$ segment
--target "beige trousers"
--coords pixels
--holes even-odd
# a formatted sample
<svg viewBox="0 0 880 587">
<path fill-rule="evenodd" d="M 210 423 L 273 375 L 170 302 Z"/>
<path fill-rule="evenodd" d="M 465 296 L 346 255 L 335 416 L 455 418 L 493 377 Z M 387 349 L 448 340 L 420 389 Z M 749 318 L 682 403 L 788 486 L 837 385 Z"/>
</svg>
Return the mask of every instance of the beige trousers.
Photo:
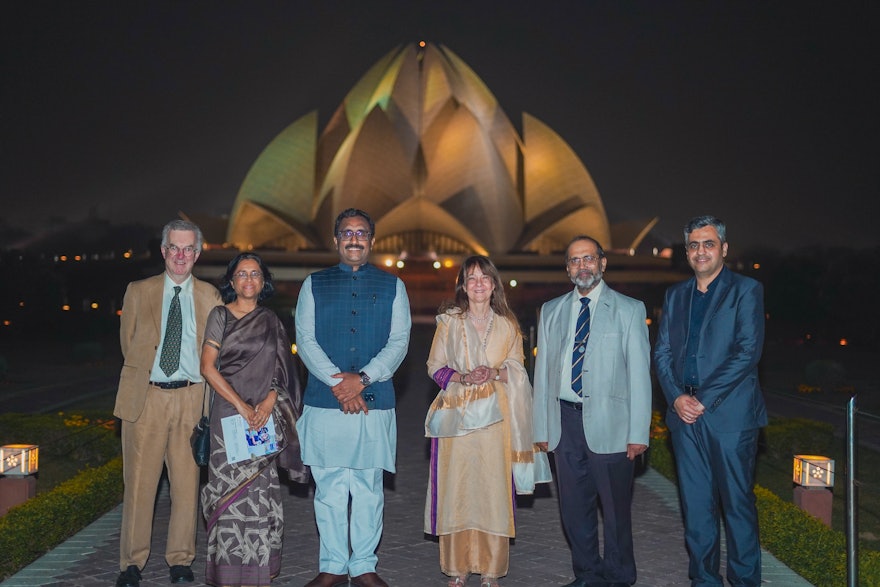
<svg viewBox="0 0 880 587">
<path fill-rule="evenodd" d="M 465 530 L 451 534 L 439 536 L 441 570 L 444 574 L 455 577 L 465 577 L 469 574 L 477 574 L 489 578 L 498 578 L 507 574 L 509 565 L 509 537 L 490 534 L 476 530 Z"/>
<path fill-rule="evenodd" d="M 168 565 L 190 565 L 194 559 L 200 473 L 192 455 L 190 440 L 194 427 L 201 416 L 204 384 L 198 384 L 172 390 L 164 390 L 150 385 L 143 413 L 136 422 L 122 421 L 124 497 L 120 538 L 120 570 L 123 571 L 132 564 L 143 570 L 150 553 L 151 537 L 155 501 L 163 466 L 167 466 L 170 488 L 171 510 L 166 546 L 165 559 Z"/>
</svg>

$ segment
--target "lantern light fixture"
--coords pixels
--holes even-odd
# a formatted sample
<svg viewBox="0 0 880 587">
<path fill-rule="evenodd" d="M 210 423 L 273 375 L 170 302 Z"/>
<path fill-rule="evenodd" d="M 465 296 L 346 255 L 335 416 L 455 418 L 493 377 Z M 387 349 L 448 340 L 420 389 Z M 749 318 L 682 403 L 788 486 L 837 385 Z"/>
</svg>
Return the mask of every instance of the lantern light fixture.
<svg viewBox="0 0 880 587">
<path fill-rule="evenodd" d="M 38 456 L 39 448 L 37 445 L 23 444 L 10 444 L 8 445 L 0 446 L 0 475 L 13 476 L 24 476 L 36 474 L 38 471 Z"/>
</svg>

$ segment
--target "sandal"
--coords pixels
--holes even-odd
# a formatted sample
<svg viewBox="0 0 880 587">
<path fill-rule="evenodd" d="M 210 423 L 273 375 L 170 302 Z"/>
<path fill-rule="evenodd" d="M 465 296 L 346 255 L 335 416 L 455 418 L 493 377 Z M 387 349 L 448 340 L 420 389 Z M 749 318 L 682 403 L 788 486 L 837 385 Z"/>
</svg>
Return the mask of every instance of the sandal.
<svg viewBox="0 0 880 587">
<path fill-rule="evenodd" d="M 481 577 L 480 587 L 500 587 L 500 585 L 497 579 L 498 578 Z"/>
<path fill-rule="evenodd" d="M 466 584 L 466 577 L 454 577 L 448 581 L 447 587 L 464 587 Z"/>
</svg>

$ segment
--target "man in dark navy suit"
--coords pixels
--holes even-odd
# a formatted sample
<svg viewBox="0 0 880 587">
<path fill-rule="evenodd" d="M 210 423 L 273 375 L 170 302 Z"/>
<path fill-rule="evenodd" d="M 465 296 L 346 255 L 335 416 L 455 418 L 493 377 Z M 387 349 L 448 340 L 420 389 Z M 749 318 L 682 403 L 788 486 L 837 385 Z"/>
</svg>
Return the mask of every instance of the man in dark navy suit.
<svg viewBox="0 0 880 587">
<path fill-rule="evenodd" d="M 689 573 L 692 586 L 721 585 L 720 562 L 719 512 L 724 516 L 727 550 L 727 579 L 731 586 L 757 586 L 761 584 L 761 556 L 754 491 L 754 473 L 759 429 L 768 423 L 765 406 L 758 380 L 758 367 L 764 336 L 763 288 L 756 280 L 730 272 L 723 263 L 728 250 L 725 224 L 711 215 L 693 218 L 684 229 L 687 258 L 696 276 L 667 290 L 654 355 L 656 373 L 669 406 L 666 420 L 671 434 L 676 461 L 685 526 L 685 536 L 690 558 Z"/>
</svg>

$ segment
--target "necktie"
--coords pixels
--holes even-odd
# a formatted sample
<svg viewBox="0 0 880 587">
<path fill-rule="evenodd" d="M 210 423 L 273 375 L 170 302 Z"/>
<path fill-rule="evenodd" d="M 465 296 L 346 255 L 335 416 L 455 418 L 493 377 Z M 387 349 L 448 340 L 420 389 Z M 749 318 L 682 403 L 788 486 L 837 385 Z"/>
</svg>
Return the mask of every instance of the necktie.
<svg viewBox="0 0 880 587">
<path fill-rule="evenodd" d="M 159 365 L 163 372 L 168 376 L 172 375 L 179 368 L 182 331 L 182 316 L 179 295 L 181 290 L 181 286 L 174 286 L 174 295 L 170 303 L 165 332 L 161 356 Z"/>
<path fill-rule="evenodd" d="M 587 297 L 581 297 L 580 301 L 582 305 L 578 314 L 576 326 L 572 356 L 572 389 L 578 396 L 582 396 L 582 368 L 589 332 L 590 312 L 588 306 L 590 299 Z"/>
</svg>

